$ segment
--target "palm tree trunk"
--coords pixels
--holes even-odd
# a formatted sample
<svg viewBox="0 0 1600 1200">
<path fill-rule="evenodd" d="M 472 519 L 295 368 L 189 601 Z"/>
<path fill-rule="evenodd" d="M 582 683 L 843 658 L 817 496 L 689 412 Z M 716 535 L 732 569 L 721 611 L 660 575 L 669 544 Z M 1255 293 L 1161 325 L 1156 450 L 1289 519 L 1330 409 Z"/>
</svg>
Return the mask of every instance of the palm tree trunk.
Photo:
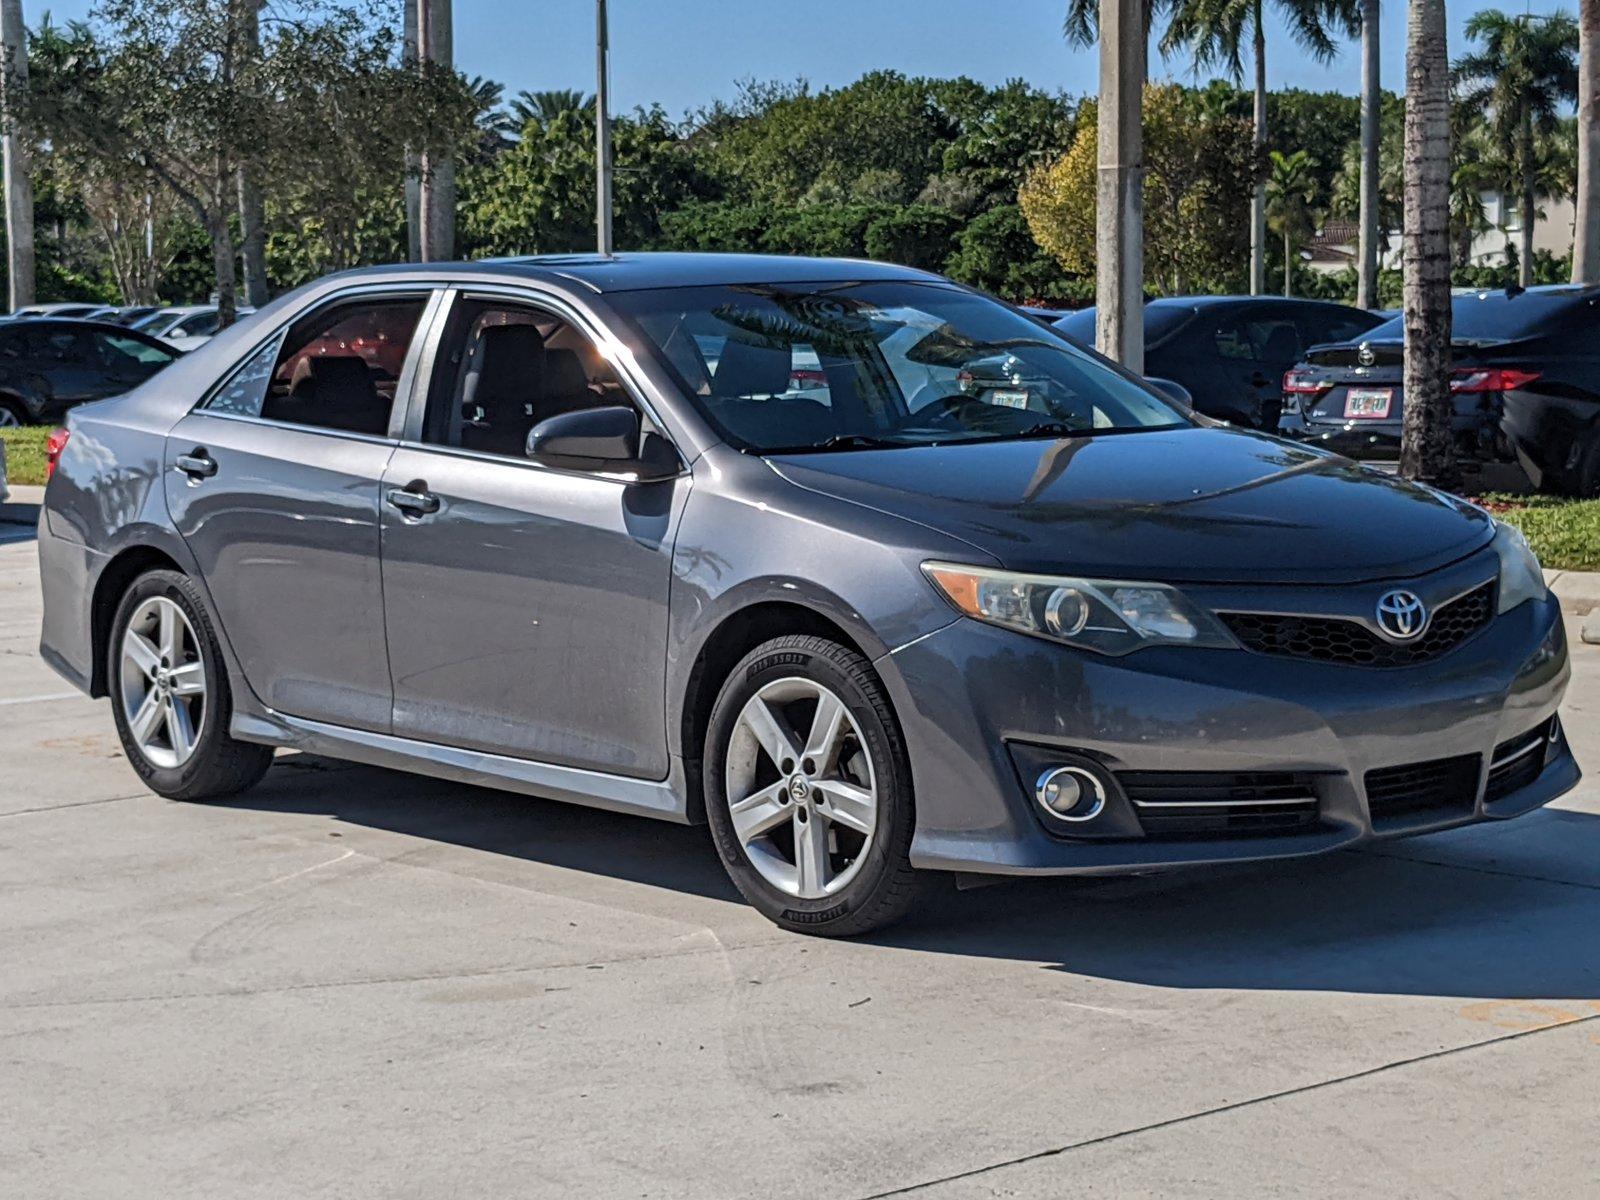
<svg viewBox="0 0 1600 1200">
<path fill-rule="evenodd" d="M 1533 146 L 1531 110 L 1525 101 L 1521 106 L 1519 117 L 1519 145 L 1518 150 L 1520 177 L 1519 183 L 1521 228 L 1519 232 L 1519 283 L 1525 288 L 1533 284 L 1533 262 L 1535 207 Z"/>
<path fill-rule="evenodd" d="M 1264 0 L 1256 0 L 1254 12 L 1254 146 L 1258 159 L 1263 155 L 1267 137 L 1265 39 L 1263 19 Z M 1266 191 L 1264 178 L 1258 178 L 1252 198 L 1250 241 L 1250 294 L 1261 295 L 1265 289 Z"/>
<path fill-rule="evenodd" d="M 1360 177 L 1357 306 L 1366 309 L 1377 308 L 1379 213 L 1379 152 L 1381 97 L 1379 46 L 1379 0 L 1362 0 L 1361 33 L 1362 55 L 1362 82 L 1360 132 Z"/>
<path fill-rule="evenodd" d="M 27 141 L 12 112 L 14 96 L 27 86 L 27 42 L 21 0 L 0 0 L 0 48 L 5 56 L 0 68 L 5 73 L 0 82 L 0 152 L 3 156 L 3 181 L 5 208 L 9 302 L 11 312 L 35 301 L 36 269 L 34 234 L 34 203 Z"/>
<path fill-rule="evenodd" d="M 1445 0 L 1408 0 L 1405 142 L 1404 221 L 1404 408 L 1400 473 L 1446 488 L 1457 485 L 1459 474 L 1451 428 L 1452 408 L 1448 382 L 1451 324 L 1449 233 L 1450 83 L 1447 52 Z"/>
<path fill-rule="evenodd" d="M 1579 0 L 1579 80 L 1576 116 L 1578 128 L 1578 182 L 1575 200 L 1575 222 L 1572 281 L 1578 283 L 1600 283 L 1600 0 Z"/>
<path fill-rule="evenodd" d="M 1287 221 L 1284 226 L 1283 239 L 1284 272 L 1283 289 L 1283 294 L 1286 299 L 1292 296 L 1292 256 L 1291 235 Z"/>
<path fill-rule="evenodd" d="M 419 201 L 422 254 L 425 261 L 443 261 L 454 257 L 456 188 L 454 162 L 448 155 L 425 149 L 420 158 L 420 192 Z M 419 4 L 418 35 L 419 56 L 425 62 L 445 70 L 453 68 L 453 0 L 413 0 Z"/>
<path fill-rule="evenodd" d="M 243 165 L 238 169 L 237 179 L 243 272 L 243 293 L 246 304 L 253 307 L 264 306 L 268 297 L 266 266 L 266 235 L 262 196 L 252 167 Z M 264 0 L 242 0 L 240 15 L 243 42 L 248 60 L 253 64 L 260 58 L 260 10 Z"/>
</svg>

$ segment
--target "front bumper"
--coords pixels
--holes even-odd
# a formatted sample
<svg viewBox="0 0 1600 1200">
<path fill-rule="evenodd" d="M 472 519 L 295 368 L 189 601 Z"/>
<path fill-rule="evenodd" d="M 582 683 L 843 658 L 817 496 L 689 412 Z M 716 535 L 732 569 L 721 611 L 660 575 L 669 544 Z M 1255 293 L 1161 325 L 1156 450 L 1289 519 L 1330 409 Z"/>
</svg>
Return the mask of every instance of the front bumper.
<svg viewBox="0 0 1600 1200">
<path fill-rule="evenodd" d="M 886 655 L 883 672 L 904 726 L 916 793 L 917 823 L 910 859 L 920 868 L 1009 875 L 1112 874 L 1187 865 L 1286 858 L 1327 852 L 1379 837 L 1400 836 L 1520 815 L 1569 791 L 1581 775 L 1556 721 L 1536 777 L 1486 803 L 1485 786 L 1495 748 L 1554 718 L 1570 676 L 1567 649 L 1557 603 L 1549 597 L 1501 615 L 1472 639 L 1432 663 L 1410 668 L 1374 669 L 1275 657 L 1242 650 L 1146 649 L 1119 659 L 1100 657 L 964 619 Z M 1019 768 L 1018 747 L 1028 756 L 1057 751 L 1098 762 L 1114 782 L 1118 772 L 1290 772 L 1315 776 L 1320 803 L 1315 827 L 1287 834 L 1182 838 L 1066 836 L 1046 828 Z M 1480 756 L 1476 791 L 1459 807 L 1373 821 L 1365 790 L 1366 772 L 1469 755 Z"/>
</svg>

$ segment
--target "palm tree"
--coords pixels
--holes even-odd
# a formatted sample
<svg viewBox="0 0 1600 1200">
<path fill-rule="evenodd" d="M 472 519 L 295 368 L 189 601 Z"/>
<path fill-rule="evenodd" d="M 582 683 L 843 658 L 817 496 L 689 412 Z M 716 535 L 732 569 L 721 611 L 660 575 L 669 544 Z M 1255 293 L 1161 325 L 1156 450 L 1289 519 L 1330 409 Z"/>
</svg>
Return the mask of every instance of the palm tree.
<svg viewBox="0 0 1600 1200">
<path fill-rule="evenodd" d="M 1600 283 L 1600 0 L 1579 0 L 1579 49 L 1577 111 L 1577 174 L 1572 281 L 1579 283 Z"/>
<path fill-rule="evenodd" d="M 27 139 L 16 118 L 16 95 L 26 89 L 28 77 L 28 49 L 21 0 L 0 0 L 0 73 L 0 141 L 3 145 L 3 179 L 5 222 L 8 247 L 8 279 L 10 311 L 32 303 L 35 297 L 36 273 L 34 234 L 34 201 Z"/>
<path fill-rule="evenodd" d="M 1533 228 L 1536 218 L 1536 133 L 1552 131 L 1563 102 L 1577 98 L 1577 24 L 1570 15 L 1559 11 L 1546 16 L 1510 15 L 1489 8 L 1473 15 L 1465 26 L 1466 37 L 1479 48 L 1459 59 L 1454 69 L 1461 97 L 1470 110 L 1486 118 L 1504 157 L 1514 164 L 1521 220 L 1519 255 L 1520 282 L 1526 287 L 1533 282 Z"/>
<path fill-rule="evenodd" d="M 523 90 L 510 103 L 510 109 L 519 126 L 536 119 L 542 124 L 548 124 L 563 114 L 572 112 L 588 118 L 593 118 L 595 107 L 595 96 L 577 90 L 562 89 L 533 92 Z"/>
<path fill-rule="evenodd" d="M 1381 92 L 1379 41 L 1380 0 L 1360 0 L 1360 29 L 1362 56 L 1362 78 L 1360 111 L 1358 276 L 1357 307 L 1374 309 L 1378 302 L 1378 288 L 1381 188 L 1380 178 Z"/>
<path fill-rule="evenodd" d="M 1453 411 L 1448 383 L 1451 334 L 1449 207 L 1451 120 L 1451 81 L 1447 51 L 1445 0 L 1408 0 L 1405 133 L 1404 242 L 1404 408 L 1400 470 L 1403 475 L 1450 489 L 1459 479 L 1452 428 Z"/>
<path fill-rule="evenodd" d="M 1309 233 L 1312 222 L 1311 200 L 1315 193 L 1314 162 L 1306 150 L 1298 150 L 1288 155 L 1275 150 L 1269 153 L 1270 173 L 1267 185 L 1267 213 L 1269 221 L 1280 233 L 1283 241 L 1284 273 L 1283 295 L 1291 297 L 1295 254 L 1299 241 Z"/>
<path fill-rule="evenodd" d="M 1186 48 L 1192 51 L 1197 69 L 1222 65 L 1236 80 L 1243 78 L 1243 48 L 1246 37 L 1250 37 L 1254 71 L 1254 124 L 1257 150 L 1264 156 L 1267 139 L 1265 17 L 1269 0 L 1174 0 L 1172 19 L 1160 44 L 1164 57 Z M 1270 0 L 1289 25 L 1296 41 L 1318 62 L 1328 62 L 1338 53 L 1334 35 L 1352 36 L 1358 29 L 1360 17 L 1359 0 Z M 1251 293 L 1257 294 L 1264 290 L 1266 196 L 1264 175 L 1253 193 L 1251 212 Z"/>
</svg>

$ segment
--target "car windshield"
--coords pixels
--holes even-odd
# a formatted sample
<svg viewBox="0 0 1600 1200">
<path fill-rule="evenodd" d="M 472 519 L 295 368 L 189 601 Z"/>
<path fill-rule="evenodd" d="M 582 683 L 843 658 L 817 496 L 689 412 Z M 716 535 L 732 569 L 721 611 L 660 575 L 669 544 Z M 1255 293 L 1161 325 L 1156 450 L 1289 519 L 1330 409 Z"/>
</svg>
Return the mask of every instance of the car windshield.
<svg viewBox="0 0 1600 1200">
<path fill-rule="evenodd" d="M 1152 303 L 1144 306 L 1145 338 L 1147 345 L 1158 343 L 1185 325 L 1195 314 L 1195 308 L 1189 304 L 1165 303 Z M 1054 323 L 1055 328 L 1087 345 L 1093 345 L 1096 337 L 1096 308 L 1091 306 L 1066 315 Z"/>
<path fill-rule="evenodd" d="M 1045 436 L 1085 436 L 1188 425 L 1188 417 L 1135 379 L 1116 371 L 1035 321 L 991 299 L 947 285 L 898 282 L 687 287 L 612 294 L 611 299 L 703 412 L 732 443 L 761 453 L 945 444 Z"/>
<path fill-rule="evenodd" d="M 1548 333 L 1551 321 L 1573 309 L 1575 299 L 1573 291 L 1563 290 L 1548 292 L 1531 291 L 1509 294 L 1502 292 L 1477 292 L 1455 296 L 1452 301 L 1452 339 L 1458 341 L 1476 341 L 1495 342 L 1515 340 Z M 1404 316 L 1397 316 L 1361 335 L 1363 340 L 1380 341 L 1404 341 Z"/>
<path fill-rule="evenodd" d="M 150 315 L 138 321 L 130 327 L 153 336 L 158 336 L 182 319 L 185 314 L 179 311 L 163 310 Z"/>
</svg>

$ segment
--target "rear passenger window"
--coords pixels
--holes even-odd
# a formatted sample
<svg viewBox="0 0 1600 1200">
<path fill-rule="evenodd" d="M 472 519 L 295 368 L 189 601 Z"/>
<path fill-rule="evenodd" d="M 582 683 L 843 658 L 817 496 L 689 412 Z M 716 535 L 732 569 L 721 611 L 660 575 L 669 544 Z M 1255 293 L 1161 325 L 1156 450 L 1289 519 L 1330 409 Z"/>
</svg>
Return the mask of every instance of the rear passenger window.
<svg viewBox="0 0 1600 1200">
<path fill-rule="evenodd" d="M 386 433 L 400 372 L 426 300 L 423 296 L 339 303 L 308 315 L 256 352 L 204 405 L 207 410 L 293 424 L 380 436 Z"/>
<path fill-rule="evenodd" d="M 508 457 L 525 457 L 529 431 L 543 419 L 566 412 L 601 406 L 630 406 L 634 403 L 608 362 L 584 332 L 546 310 L 496 301 L 467 299 L 460 302 L 452 316 L 431 381 L 422 441 Z"/>
</svg>

